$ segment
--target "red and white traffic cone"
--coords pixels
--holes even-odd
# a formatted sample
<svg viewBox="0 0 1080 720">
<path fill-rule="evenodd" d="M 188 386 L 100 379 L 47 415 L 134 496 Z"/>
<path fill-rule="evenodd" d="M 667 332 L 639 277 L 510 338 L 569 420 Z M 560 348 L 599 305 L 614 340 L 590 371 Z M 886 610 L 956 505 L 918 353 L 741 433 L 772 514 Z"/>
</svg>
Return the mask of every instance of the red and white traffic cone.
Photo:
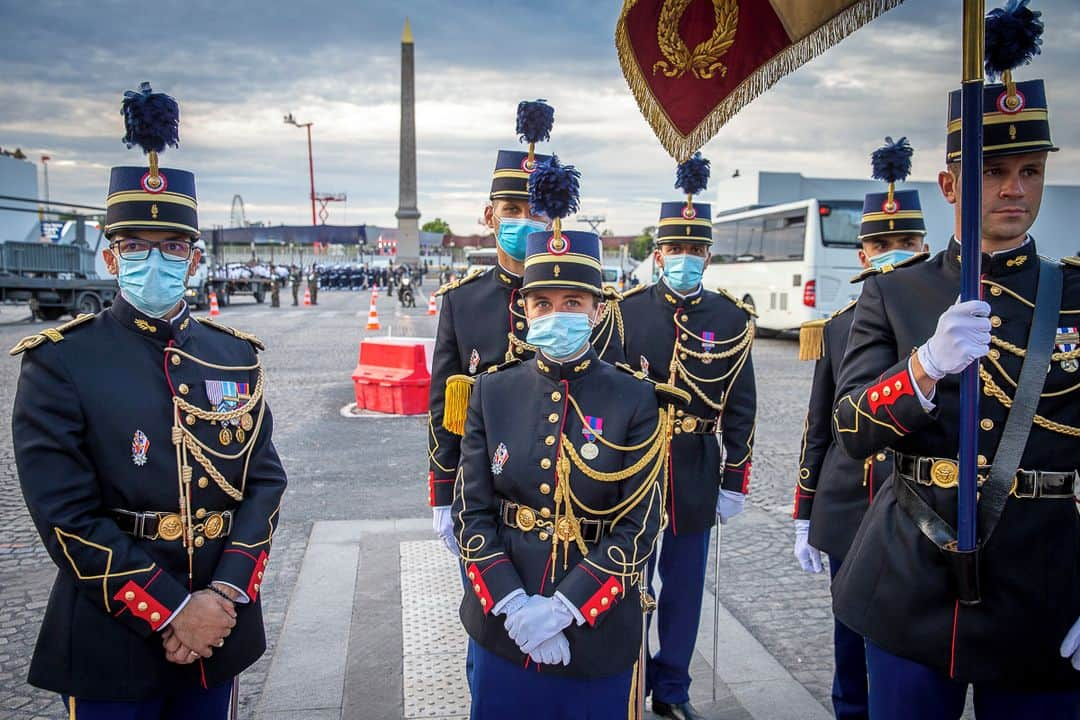
<svg viewBox="0 0 1080 720">
<path fill-rule="evenodd" d="M 373 291 L 370 302 L 368 321 L 366 327 L 367 330 L 380 330 L 381 327 L 376 308 L 377 293 Z"/>
<path fill-rule="evenodd" d="M 310 287 L 305 287 L 303 302 L 303 306 L 312 306 Z"/>
<path fill-rule="evenodd" d="M 211 291 L 209 298 L 209 316 L 212 317 L 220 315 L 220 311 L 217 296 L 215 291 Z"/>
<path fill-rule="evenodd" d="M 437 315 L 438 310 L 437 309 L 435 295 L 436 294 L 432 293 L 429 296 L 429 301 L 426 315 L 432 316 Z"/>
</svg>

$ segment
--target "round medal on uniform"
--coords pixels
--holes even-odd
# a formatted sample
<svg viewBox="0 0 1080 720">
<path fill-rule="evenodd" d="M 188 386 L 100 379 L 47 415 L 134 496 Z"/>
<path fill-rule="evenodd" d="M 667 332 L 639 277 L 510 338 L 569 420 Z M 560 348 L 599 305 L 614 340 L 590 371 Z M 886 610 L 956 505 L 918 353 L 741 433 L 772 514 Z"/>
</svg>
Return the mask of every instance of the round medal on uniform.
<svg viewBox="0 0 1080 720">
<path fill-rule="evenodd" d="M 582 457 L 588 460 L 593 460 L 597 458 L 599 454 L 599 450 L 597 444 L 590 442 L 588 442 L 582 445 L 580 453 Z"/>
<path fill-rule="evenodd" d="M 237 428 L 235 431 L 235 438 L 238 443 L 244 443 L 246 435 L 242 428 Z"/>
<path fill-rule="evenodd" d="M 240 427 L 246 432 L 252 430 L 254 422 L 250 413 L 246 413 L 241 416 L 240 421 Z"/>
<path fill-rule="evenodd" d="M 219 440 L 220 444 L 228 446 L 232 441 L 232 433 L 227 427 L 223 427 L 219 433 Z"/>
</svg>

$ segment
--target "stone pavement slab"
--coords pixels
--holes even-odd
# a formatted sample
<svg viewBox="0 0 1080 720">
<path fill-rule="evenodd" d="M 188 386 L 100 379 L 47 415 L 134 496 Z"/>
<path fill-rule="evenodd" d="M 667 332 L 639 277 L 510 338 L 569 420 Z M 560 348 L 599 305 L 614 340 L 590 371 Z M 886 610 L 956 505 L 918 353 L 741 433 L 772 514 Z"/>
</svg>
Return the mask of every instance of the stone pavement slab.
<svg viewBox="0 0 1080 720">
<path fill-rule="evenodd" d="M 468 717 L 468 692 L 464 674 L 466 637 L 456 613 L 462 592 L 457 563 L 439 541 L 431 539 L 429 520 L 333 521 L 315 523 L 256 717 L 267 720 L 362 718 L 374 720 L 458 720 Z M 720 655 L 717 703 L 711 703 L 713 594 L 706 591 L 698 647 L 692 666 L 692 702 L 712 720 L 816 720 L 830 715 L 722 605 L 719 614 Z"/>
</svg>

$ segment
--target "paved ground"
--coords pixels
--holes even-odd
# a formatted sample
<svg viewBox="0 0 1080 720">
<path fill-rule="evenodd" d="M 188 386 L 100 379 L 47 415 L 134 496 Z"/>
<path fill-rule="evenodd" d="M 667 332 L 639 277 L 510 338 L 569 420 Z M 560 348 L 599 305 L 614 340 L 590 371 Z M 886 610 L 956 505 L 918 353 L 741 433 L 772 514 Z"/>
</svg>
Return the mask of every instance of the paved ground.
<svg viewBox="0 0 1080 720">
<path fill-rule="evenodd" d="M 263 595 L 269 623 L 270 652 L 242 679 L 242 718 L 253 718 L 314 522 L 326 520 L 371 520 L 427 517 L 424 419 L 418 418 L 344 418 L 339 410 L 353 400 L 349 375 L 356 363 L 357 343 L 365 334 L 368 294 L 321 292 L 319 307 L 270 309 L 242 298 L 224 311 L 220 320 L 257 334 L 267 342 L 268 397 L 276 415 L 275 441 L 290 475 L 290 485 Z M 791 555 L 790 496 L 812 367 L 796 361 L 795 343 L 784 339 L 759 341 L 754 348 L 759 391 L 759 417 L 750 510 L 724 529 L 719 594 L 724 607 L 823 704 L 827 704 L 831 670 L 831 638 L 827 579 L 800 573 Z M 61 718 L 58 701 L 25 685 L 25 673 L 54 568 L 40 547 L 23 507 L 14 472 L 9 425 L 3 422 L 0 437 L 0 718 Z M 378 302 L 384 335 L 431 336 L 434 320 L 424 314 L 425 306 L 403 313 L 385 296 Z M 25 308 L 4 306 L 0 311 L 0 349 L 47 325 L 24 322 Z M 8 417 L 13 400 L 18 361 L 0 359 L 0 416 Z"/>
</svg>

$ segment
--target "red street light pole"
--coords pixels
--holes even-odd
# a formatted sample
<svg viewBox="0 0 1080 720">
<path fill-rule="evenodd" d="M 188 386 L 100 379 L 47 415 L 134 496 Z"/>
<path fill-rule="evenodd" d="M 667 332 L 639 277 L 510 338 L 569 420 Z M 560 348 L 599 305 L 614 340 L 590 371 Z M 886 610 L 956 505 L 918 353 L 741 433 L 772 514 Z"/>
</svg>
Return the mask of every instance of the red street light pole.
<svg viewBox="0 0 1080 720">
<path fill-rule="evenodd" d="M 295 119 L 292 113 L 285 115 L 283 120 L 287 124 L 306 129 L 307 133 L 307 139 L 309 162 L 310 195 L 312 224 L 314 227 L 317 223 L 316 218 L 314 181 L 312 148 L 311 131 L 312 122 L 302 123 L 298 123 Z"/>
</svg>

